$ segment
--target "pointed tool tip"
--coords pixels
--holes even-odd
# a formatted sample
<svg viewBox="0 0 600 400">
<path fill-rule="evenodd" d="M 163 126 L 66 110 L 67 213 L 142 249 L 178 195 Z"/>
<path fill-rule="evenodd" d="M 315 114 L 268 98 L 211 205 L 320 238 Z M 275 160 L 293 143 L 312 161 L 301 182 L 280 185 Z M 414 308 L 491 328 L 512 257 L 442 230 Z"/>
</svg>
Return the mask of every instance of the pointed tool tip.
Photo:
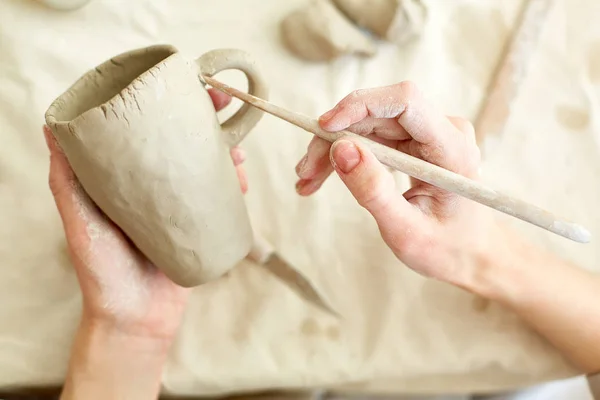
<svg viewBox="0 0 600 400">
<path fill-rule="evenodd" d="M 573 239 L 581 243 L 589 243 L 591 240 L 591 236 L 592 238 L 591 232 L 582 226 L 578 225 L 576 225 L 577 229 L 574 234 L 576 237 Z"/>
<path fill-rule="evenodd" d="M 584 227 L 578 224 L 569 222 L 559 221 L 555 221 L 552 228 L 553 231 L 558 234 L 565 237 L 577 242 L 585 244 L 590 242 L 592 237 L 591 232 Z"/>
</svg>

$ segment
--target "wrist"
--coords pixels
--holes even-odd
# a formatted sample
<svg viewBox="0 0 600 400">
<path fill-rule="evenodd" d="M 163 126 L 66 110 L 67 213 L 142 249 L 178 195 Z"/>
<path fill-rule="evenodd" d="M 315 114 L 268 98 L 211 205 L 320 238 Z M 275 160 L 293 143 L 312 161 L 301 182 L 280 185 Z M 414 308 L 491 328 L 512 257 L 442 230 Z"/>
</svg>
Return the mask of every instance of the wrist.
<svg viewBox="0 0 600 400">
<path fill-rule="evenodd" d="M 84 315 L 77 333 L 72 351 L 68 374 L 66 379 L 62 399 L 71 399 L 83 397 L 91 399 L 100 398 L 128 399 L 157 398 L 159 391 L 162 371 L 168 352 L 170 341 L 151 337 L 137 336 L 126 334 L 110 325 L 97 320 L 91 319 Z"/>
<path fill-rule="evenodd" d="M 81 326 L 87 329 L 93 329 L 94 332 L 110 334 L 112 337 L 135 338 L 141 342 L 154 343 L 162 343 L 168 347 L 174 339 L 178 331 L 181 321 L 181 316 L 184 304 L 176 309 L 169 307 L 161 308 L 157 311 L 149 310 L 143 308 L 131 310 L 108 311 L 99 312 L 96 307 L 86 307 L 84 303 Z"/>
<path fill-rule="evenodd" d="M 493 301 L 514 312 L 527 325 L 541 335 L 575 366 L 586 372 L 600 370 L 600 350 L 598 343 L 600 336 L 600 314 L 597 307 L 600 284 L 599 276 L 530 243 L 506 229 L 500 232 L 497 243 L 496 251 L 489 253 L 484 257 L 473 282 L 472 292 Z"/>
<path fill-rule="evenodd" d="M 491 238 L 492 247 L 478 254 L 476 272 L 469 290 L 482 297 L 503 304 L 512 308 L 526 298 L 531 286 L 539 277 L 539 269 L 545 267 L 554 258 L 545 251 L 535 246 L 501 223 L 494 226 Z"/>
<path fill-rule="evenodd" d="M 90 317 L 83 313 L 77 336 L 91 351 L 97 347 L 106 348 L 146 357 L 152 357 L 158 359 L 164 359 L 168 352 L 173 338 L 160 335 L 147 334 L 144 332 L 138 332 L 124 329 L 113 322 L 102 319 Z"/>
</svg>

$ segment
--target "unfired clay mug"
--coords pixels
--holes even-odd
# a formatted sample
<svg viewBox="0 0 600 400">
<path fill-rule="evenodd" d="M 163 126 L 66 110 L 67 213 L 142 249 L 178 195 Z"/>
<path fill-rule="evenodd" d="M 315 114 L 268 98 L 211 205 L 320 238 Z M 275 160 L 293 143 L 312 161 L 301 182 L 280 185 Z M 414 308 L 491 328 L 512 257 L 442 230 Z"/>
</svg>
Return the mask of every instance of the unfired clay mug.
<svg viewBox="0 0 600 400">
<path fill-rule="evenodd" d="M 88 72 L 50 105 L 45 118 L 83 188 L 104 213 L 115 222 L 141 251 L 174 282 L 186 287 L 198 285 L 219 277 L 232 268 L 249 253 L 253 242 L 252 230 L 235 169 L 229 153 L 231 147 L 237 145 L 261 118 L 263 112 L 245 105 L 223 124 L 219 123 L 211 98 L 199 78 L 199 74 L 211 76 L 222 70 L 235 69 L 243 71 L 248 79 L 249 93 L 267 99 L 266 85 L 249 56 L 244 51 L 231 49 L 213 50 L 190 63 L 173 46 L 161 45 L 131 51 L 117 56 Z"/>
</svg>

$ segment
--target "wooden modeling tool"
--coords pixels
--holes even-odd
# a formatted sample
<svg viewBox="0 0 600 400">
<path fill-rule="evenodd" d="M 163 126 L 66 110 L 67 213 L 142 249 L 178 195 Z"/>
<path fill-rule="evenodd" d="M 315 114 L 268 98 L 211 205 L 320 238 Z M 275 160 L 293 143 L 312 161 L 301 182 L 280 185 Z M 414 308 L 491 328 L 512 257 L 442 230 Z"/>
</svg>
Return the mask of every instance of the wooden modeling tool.
<svg viewBox="0 0 600 400">
<path fill-rule="evenodd" d="M 519 88 L 526 78 L 530 61 L 534 54 L 546 20 L 555 0 L 526 0 L 523 5 L 513 33 L 503 52 L 487 92 L 488 94 L 475 121 L 475 130 L 477 137 L 477 143 L 481 146 L 482 153 L 486 153 L 484 143 L 487 138 L 499 137 L 502 133 L 510 115 L 512 105 L 517 97 Z"/>
<path fill-rule="evenodd" d="M 379 161 L 388 166 L 415 178 L 464 197 L 530 223 L 554 233 L 577 242 L 586 243 L 590 241 L 591 236 L 589 231 L 582 226 L 562 219 L 536 206 L 497 191 L 480 183 L 420 159 L 393 149 L 361 136 L 348 131 L 330 132 L 323 130 L 319 125 L 318 121 L 307 116 L 290 111 L 261 99 L 233 88 L 207 76 L 201 76 L 204 82 L 225 93 L 286 121 L 330 142 L 346 137 L 359 141 L 373 152 Z"/>
</svg>

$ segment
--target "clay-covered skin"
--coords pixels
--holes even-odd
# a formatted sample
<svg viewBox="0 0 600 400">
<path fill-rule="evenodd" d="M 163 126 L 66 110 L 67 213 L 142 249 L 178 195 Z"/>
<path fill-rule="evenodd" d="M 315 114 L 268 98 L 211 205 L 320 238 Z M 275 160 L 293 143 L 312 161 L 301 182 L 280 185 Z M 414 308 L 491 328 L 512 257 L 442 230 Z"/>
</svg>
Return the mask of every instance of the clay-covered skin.
<svg viewBox="0 0 600 400">
<path fill-rule="evenodd" d="M 419 35 L 423 28 L 426 19 L 427 11 L 425 4 L 420 0 L 332 0 L 336 7 L 341 11 L 352 21 L 359 26 L 369 30 L 380 38 L 395 42 L 400 44 L 408 41 Z"/>
<path fill-rule="evenodd" d="M 370 38 L 351 22 L 327 0 L 312 0 L 303 7 L 292 12 L 281 23 L 281 33 L 283 41 L 287 48 L 300 58 L 310 61 L 328 61 L 345 54 L 355 54 L 363 56 L 369 56 L 374 55 L 376 51 L 374 42 Z"/>
<path fill-rule="evenodd" d="M 53 9 L 66 11 L 78 9 L 82 7 L 92 0 L 35 0 L 40 3 Z"/>
<path fill-rule="evenodd" d="M 220 277 L 232 268 L 250 252 L 253 240 L 252 231 L 235 170 L 229 154 L 230 145 L 239 142 L 260 118 L 260 114 L 239 110 L 236 119 L 223 130 L 220 125 L 211 99 L 197 76 L 202 68 L 186 60 L 172 46 L 154 46 L 119 55 L 87 73 L 53 103 L 46 113 L 46 120 L 81 184 L 89 196 L 110 219 L 115 222 L 142 252 L 173 281 L 183 286 L 195 286 Z M 245 53 L 235 50 L 220 50 L 207 55 L 218 69 L 242 67 L 252 78 L 250 87 L 256 96 L 268 97 L 263 79 L 259 76 Z M 217 72 L 215 68 L 203 67 L 213 73 Z"/>
</svg>

